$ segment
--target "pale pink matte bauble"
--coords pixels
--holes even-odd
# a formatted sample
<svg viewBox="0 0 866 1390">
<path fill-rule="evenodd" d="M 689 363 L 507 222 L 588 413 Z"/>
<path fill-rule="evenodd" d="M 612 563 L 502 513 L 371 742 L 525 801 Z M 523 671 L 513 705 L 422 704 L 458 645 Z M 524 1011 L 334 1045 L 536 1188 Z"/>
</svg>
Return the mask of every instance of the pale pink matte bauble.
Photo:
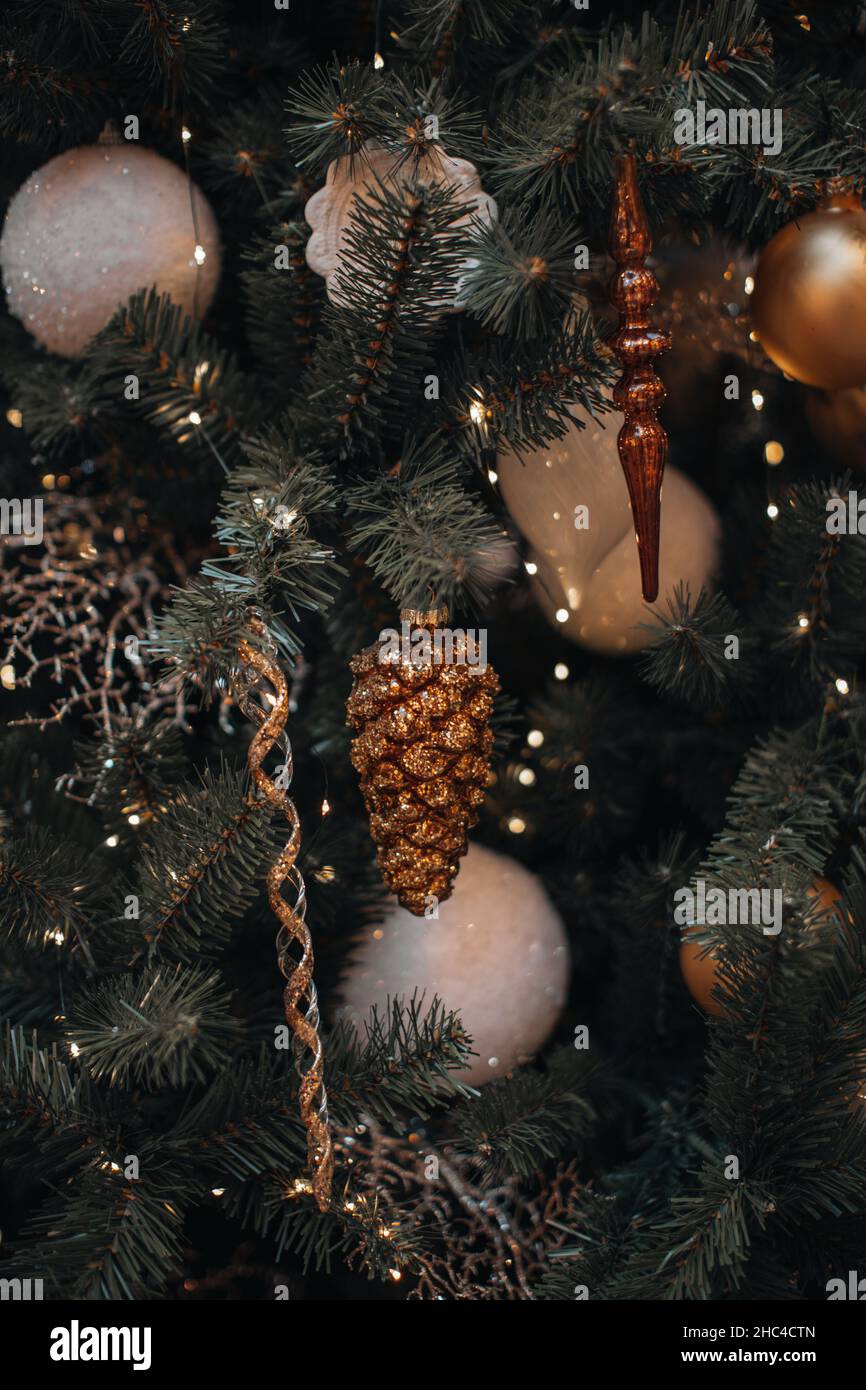
<svg viewBox="0 0 866 1390">
<path fill-rule="evenodd" d="M 623 417 L 611 412 L 597 420 L 575 407 L 571 414 L 586 427 L 570 424 L 564 437 L 523 455 L 500 453 L 496 465 L 501 491 L 512 517 L 530 545 L 530 562 L 537 567 L 531 585 L 548 622 L 580 645 L 605 654 L 630 656 L 660 637 L 661 627 L 652 632 L 652 613 L 643 600 L 633 518 L 618 453 L 617 436 Z M 694 601 L 703 586 L 711 589 L 719 558 L 720 524 L 711 502 L 689 478 L 668 465 L 662 487 L 659 596 L 651 609 L 665 614 L 677 585 L 687 586 Z M 577 507 L 588 508 L 588 527 L 575 528 Z"/>
<path fill-rule="evenodd" d="M 31 175 L 18 191 L 9 206 L 0 243 L 0 263 L 9 309 L 45 348 L 66 357 L 80 356 L 91 337 L 104 327 L 118 307 L 137 291 L 155 286 L 196 318 L 205 313 L 217 286 L 221 260 L 218 229 L 209 203 L 178 166 L 153 152 L 125 141 L 115 144 L 87 146 L 64 152 Z M 199 267 L 195 258 L 196 244 L 202 247 L 206 257 Z"/>
<path fill-rule="evenodd" d="M 424 1012 L 437 994 L 447 1008 L 457 1011 L 478 1055 L 466 1070 L 451 1075 L 474 1086 L 494 1079 L 535 1055 L 552 1032 L 566 999 L 569 970 L 569 951 L 563 925 L 539 879 L 515 860 L 474 843 L 462 862 L 452 896 L 439 905 L 439 919 L 418 917 L 395 904 L 380 924 L 367 928 L 343 983 L 340 1016 L 351 1018 L 362 1037 L 371 1005 L 377 1004 L 380 1018 L 387 1015 L 387 999 L 402 998 L 408 1003 L 416 990 L 425 994 Z"/>
</svg>

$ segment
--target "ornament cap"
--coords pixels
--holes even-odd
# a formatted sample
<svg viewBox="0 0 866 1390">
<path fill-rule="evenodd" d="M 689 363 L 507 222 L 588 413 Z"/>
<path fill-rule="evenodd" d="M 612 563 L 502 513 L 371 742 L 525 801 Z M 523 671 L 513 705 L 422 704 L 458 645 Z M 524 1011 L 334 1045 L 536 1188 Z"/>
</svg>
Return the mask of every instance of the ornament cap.
<svg viewBox="0 0 866 1390">
<path fill-rule="evenodd" d="M 438 627 L 443 626 L 448 622 L 449 611 L 446 605 L 426 610 L 407 608 L 401 610 L 400 617 L 401 623 L 406 622 L 415 627 Z"/>
<path fill-rule="evenodd" d="M 819 211 L 857 211 L 862 209 L 861 196 L 850 177 L 834 176 L 821 181 L 816 186 Z"/>
<path fill-rule="evenodd" d="M 855 194 L 839 191 L 841 192 L 828 192 L 820 201 L 818 205 L 818 211 L 829 213 L 853 211 L 857 212 L 862 210 L 862 203 L 860 198 Z"/>
<path fill-rule="evenodd" d="M 110 119 L 105 122 L 96 143 L 101 146 L 116 146 L 124 143 L 121 135 L 114 121 Z"/>
</svg>

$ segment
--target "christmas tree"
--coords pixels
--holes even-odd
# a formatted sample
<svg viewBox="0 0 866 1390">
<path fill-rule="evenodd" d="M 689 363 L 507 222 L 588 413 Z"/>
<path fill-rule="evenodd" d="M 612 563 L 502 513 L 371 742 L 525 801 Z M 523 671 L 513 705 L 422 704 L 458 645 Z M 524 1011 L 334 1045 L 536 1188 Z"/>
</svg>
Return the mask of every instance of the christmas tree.
<svg viewBox="0 0 866 1390">
<path fill-rule="evenodd" d="M 46 1300 L 823 1300 L 866 1261 L 866 704 L 866 522 L 857 492 L 866 457 L 866 12 L 860 2 L 801 7 L 785 0 L 589 5 L 563 0 L 244 0 L 14 0 L 0 18 L 3 234 L 0 687 L 0 1014 L 0 1278 L 43 1280 Z"/>
</svg>

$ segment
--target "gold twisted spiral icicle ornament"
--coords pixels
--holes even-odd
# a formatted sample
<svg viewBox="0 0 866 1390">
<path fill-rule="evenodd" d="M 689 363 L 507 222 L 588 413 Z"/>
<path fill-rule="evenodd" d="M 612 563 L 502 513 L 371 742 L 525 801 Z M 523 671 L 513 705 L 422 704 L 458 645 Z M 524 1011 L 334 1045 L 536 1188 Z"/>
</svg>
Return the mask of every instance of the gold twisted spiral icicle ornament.
<svg viewBox="0 0 866 1390">
<path fill-rule="evenodd" d="M 292 753 L 286 730 L 289 707 L 288 684 L 272 654 L 273 647 L 265 624 L 257 617 L 250 620 L 249 629 L 269 646 L 268 652 L 255 647 L 245 638 L 239 643 L 239 656 L 245 667 L 271 686 L 273 706 L 267 713 L 252 700 L 249 683 L 240 699 L 241 709 L 260 725 L 249 746 L 247 761 L 258 792 L 273 806 L 283 811 L 290 828 L 290 838 L 266 876 L 270 905 L 281 924 L 277 939 L 278 964 L 286 982 L 283 999 L 286 1019 L 295 1039 L 300 1085 L 299 1106 L 306 1132 L 312 1191 L 320 1211 L 328 1210 L 333 1175 L 334 1157 L 328 1118 L 317 996 L 313 976 L 314 957 L 310 932 L 305 920 L 306 901 L 304 881 L 297 864 L 301 833 L 298 811 L 288 793 L 269 776 L 262 765 L 275 744 L 280 746 L 285 756 L 284 783 L 291 783 Z M 280 888 L 289 879 L 294 890 L 294 907 L 285 899 Z M 292 946 L 301 948 L 299 960 L 293 955 Z"/>
</svg>

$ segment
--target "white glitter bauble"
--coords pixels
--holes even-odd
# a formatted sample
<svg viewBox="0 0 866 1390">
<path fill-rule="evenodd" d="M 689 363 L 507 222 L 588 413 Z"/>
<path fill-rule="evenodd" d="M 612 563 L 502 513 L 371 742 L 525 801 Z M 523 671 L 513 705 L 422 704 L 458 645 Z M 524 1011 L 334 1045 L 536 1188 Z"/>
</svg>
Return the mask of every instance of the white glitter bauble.
<svg viewBox="0 0 866 1390">
<path fill-rule="evenodd" d="M 67 357 L 80 356 L 91 337 L 104 327 L 120 304 L 136 292 L 154 286 L 195 318 L 202 315 L 211 301 L 219 278 L 221 260 L 218 228 L 210 205 L 181 169 L 156 153 L 126 142 L 75 148 L 53 159 L 29 177 L 10 203 L 0 241 L 0 263 L 9 309 L 45 348 Z M 201 265 L 196 260 L 197 244 L 205 254 Z M 195 202 L 195 225 L 190 198 Z"/>
<path fill-rule="evenodd" d="M 496 466 L 502 493 L 511 515 L 530 545 L 530 563 L 537 567 L 531 585 L 549 623 L 586 648 L 606 654 L 634 654 L 651 644 L 655 636 L 640 625 L 652 622 L 652 612 L 668 613 L 668 600 L 681 582 L 695 600 L 702 587 L 711 588 L 719 557 L 720 523 L 712 504 L 691 480 L 670 465 L 663 479 L 659 568 L 659 598 L 648 608 L 642 595 L 633 517 L 616 443 L 623 416 L 614 413 L 597 420 L 575 407 L 571 415 L 586 422 L 583 430 L 571 425 L 564 437 L 530 453 L 498 455 Z"/>
<path fill-rule="evenodd" d="M 343 983 L 340 1016 L 351 1018 L 362 1037 L 371 1005 L 376 1004 L 382 1017 L 389 997 L 410 1001 L 414 992 L 424 993 L 427 1007 L 437 995 L 447 1008 L 457 1011 L 478 1055 L 466 1070 L 451 1075 L 474 1086 L 495 1078 L 533 1057 L 551 1034 L 566 999 L 569 969 L 569 952 L 563 925 L 539 879 L 517 862 L 480 845 L 471 844 L 450 898 L 439 906 L 439 919 L 420 918 L 395 904 L 381 924 L 367 929 Z"/>
</svg>

